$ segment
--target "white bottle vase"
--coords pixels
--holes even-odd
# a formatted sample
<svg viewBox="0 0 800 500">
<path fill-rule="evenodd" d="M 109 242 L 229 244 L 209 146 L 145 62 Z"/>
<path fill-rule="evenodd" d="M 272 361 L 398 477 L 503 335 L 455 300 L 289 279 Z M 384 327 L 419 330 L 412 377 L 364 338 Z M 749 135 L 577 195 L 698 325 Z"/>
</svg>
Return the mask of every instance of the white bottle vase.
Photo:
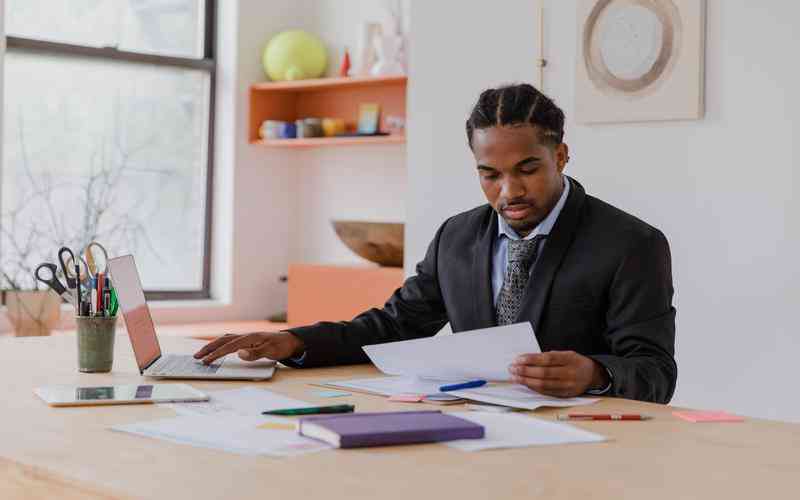
<svg viewBox="0 0 800 500">
<path fill-rule="evenodd" d="M 402 59 L 403 37 L 395 35 L 382 35 L 375 38 L 375 48 L 377 60 L 371 69 L 370 73 L 375 76 L 400 75 L 404 74 L 404 67 L 402 63 Z"/>
</svg>

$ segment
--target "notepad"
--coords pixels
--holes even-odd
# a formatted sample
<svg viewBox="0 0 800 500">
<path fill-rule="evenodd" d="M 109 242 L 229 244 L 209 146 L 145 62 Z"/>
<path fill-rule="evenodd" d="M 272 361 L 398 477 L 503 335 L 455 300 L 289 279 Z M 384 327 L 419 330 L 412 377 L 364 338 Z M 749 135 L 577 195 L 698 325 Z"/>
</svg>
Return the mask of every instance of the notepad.
<svg viewBox="0 0 800 500">
<path fill-rule="evenodd" d="M 344 415 L 330 415 L 306 417 L 299 420 L 298 429 L 299 434 L 319 440 L 340 448 L 349 448 L 447 441 L 461 439 L 478 439 L 484 437 L 484 427 L 472 421 L 435 411 L 356 413 Z"/>
</svg>

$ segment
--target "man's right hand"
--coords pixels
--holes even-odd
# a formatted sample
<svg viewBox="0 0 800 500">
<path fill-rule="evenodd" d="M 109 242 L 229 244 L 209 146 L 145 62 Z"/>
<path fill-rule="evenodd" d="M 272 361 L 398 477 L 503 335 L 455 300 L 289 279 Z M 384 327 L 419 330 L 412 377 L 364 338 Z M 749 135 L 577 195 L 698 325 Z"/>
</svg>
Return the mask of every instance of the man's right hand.
<svg viewBox="0 0 800 500">
<path fill-rule="evenodd" d="M 237 352 L 240 358 L 247 361 L 254 361 L 261 358 L 267 358 L 273 360 L 280 360 L 301 356 L 305 349 L 303 342 L 297 337 L 289 332 L 260 332 L 245 334 L 227 334 L 210 342 L 194 354 L 194 358 L 199 359 L 206 365 L 217 359 L 233 352 Z"/>
</svg>

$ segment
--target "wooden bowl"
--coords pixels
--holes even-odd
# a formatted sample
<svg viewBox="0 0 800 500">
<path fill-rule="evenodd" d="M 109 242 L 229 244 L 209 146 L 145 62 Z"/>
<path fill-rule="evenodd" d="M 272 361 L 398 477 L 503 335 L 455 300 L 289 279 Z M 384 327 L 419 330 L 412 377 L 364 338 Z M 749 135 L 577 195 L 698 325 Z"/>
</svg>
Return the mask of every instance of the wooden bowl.
<svg viewBox="0 0 800 500">
<path fill-rule="evenodd" d="M 370 222 L 334 220 L 332 223 L 336 233 L 344 244 L 352 251 L 365 259 L 383 266 L 394 267 L 403 267 L 404 223 L 396 223 Z"/>
</svg>

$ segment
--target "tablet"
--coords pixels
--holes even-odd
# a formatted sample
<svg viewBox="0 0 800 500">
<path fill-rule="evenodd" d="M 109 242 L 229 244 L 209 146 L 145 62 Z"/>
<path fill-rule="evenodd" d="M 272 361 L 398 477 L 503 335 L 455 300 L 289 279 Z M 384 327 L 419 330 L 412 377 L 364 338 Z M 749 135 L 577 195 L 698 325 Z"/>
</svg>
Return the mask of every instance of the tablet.
<svg viewBox="0 0 800 500">
<path fill-rule="evenodd" d="M 49 386 L 37 388 L 33 391 L 50 406 L 75 406 L 128 404 L 208 401 L 209 397 L 204 393 L 186 384 L 151 384 L 147 385 L 80 386 Z"/>
</svg>

